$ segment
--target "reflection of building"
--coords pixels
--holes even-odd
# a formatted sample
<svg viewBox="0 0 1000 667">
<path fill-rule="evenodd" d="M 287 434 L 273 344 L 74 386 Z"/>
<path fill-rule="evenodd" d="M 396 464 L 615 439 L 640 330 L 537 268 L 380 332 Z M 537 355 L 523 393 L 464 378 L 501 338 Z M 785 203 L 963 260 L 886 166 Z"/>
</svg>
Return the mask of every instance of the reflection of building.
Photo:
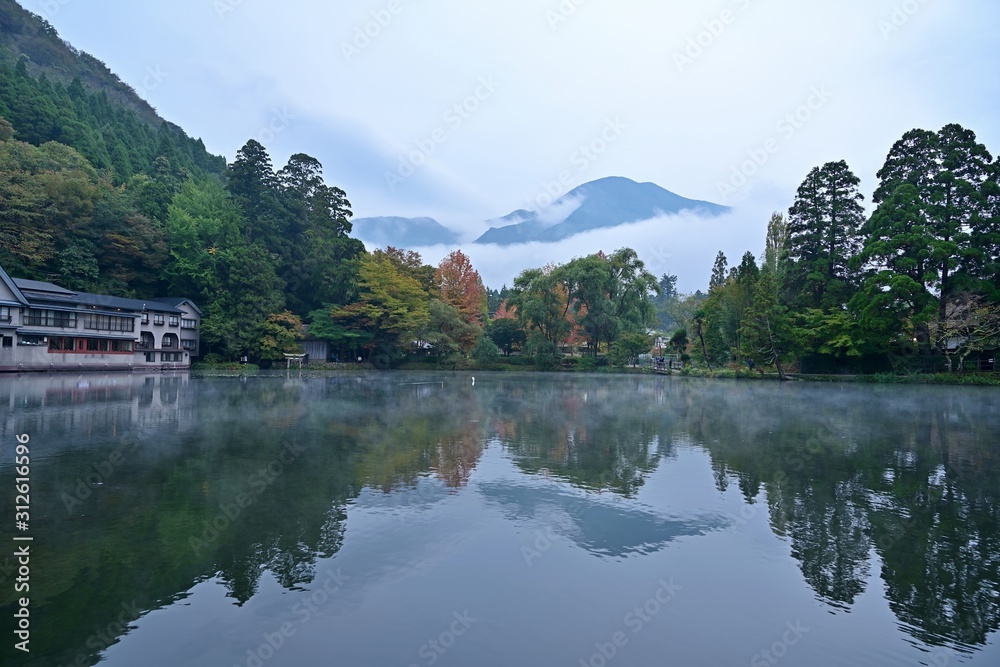
<svg viewBox="0 0 1000 667">
<path fill-rule="evenodd" d="M 141 300 L 70 291 L 50 283 L 11 278 L 0 266 L 0 371 L 184 369 L 190 367 L 192 358 L 199 355 L 199 329 L 202 311 L 189 299 Z"/>
<path fill-rule="evenodd" d="M 183 394 L 190 381 L 190 373 L 151 374 L 133 375 L 116 373 L 102 374 L 81 374 L 56 373 L 0 377 L 0 414 L 14 415 L 14 419 L 0 423 L 0 436 L 9 437 L 17 433 L 26 433 L 51 443 L 50 448 L 73 448 L 87 439 L 78 436 L 115 438 L 136 433 L 171 433 L 191 428 L 194 424 L 194 402 Z"/>
</svg>

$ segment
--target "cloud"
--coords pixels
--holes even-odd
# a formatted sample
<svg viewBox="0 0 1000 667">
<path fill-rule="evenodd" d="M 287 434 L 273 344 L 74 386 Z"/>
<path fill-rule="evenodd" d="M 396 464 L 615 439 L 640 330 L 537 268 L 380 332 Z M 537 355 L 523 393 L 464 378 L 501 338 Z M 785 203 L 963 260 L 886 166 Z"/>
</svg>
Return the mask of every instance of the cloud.
<svg viewBox="0 0 1000 667">
<path fill-rule="evenodd" d="M 564 221 L 578 209 L 581 207 L 586 200 L 585 196 L 581 195 L 573 197 L 567 196 L 561 198 L 549 206 L 541 209 L 537 212 L 537 218 L 541 223 L 547 227 L 554 226 Z"/>
<path fill-rule="evenodd" d="M 738 263 L 744 252 L 749 251 L 759 258 L 764 246 L 767 223 L 774 210 L 781 210 L 772 197 L 761 196 L 724 215 L 708 218 L 685 214 L 660 217 L 607 229 L 593 230 L 556 243 L 532 243 L 503 247 L 492 245 L 464 244 L 459 247 L 470 259 L 488 287 L 499 289 L 504 284 L 510 286 L 521 271 L 551 263 L 562 264 L 572 259 L 602 251 L 609 253 L 624 246 L 635 249 L 648 270 L 658 277 L 666 273 L 678 275 L 678 289 L 683 292 L 707 291 L 709 277 L 716 254 L 721 250 L 725 253 L 731 265 Z M 435 265 L 457 246 L 434 246 L 414 249 L 420 252 L 425 262 Z"/>
</svg>

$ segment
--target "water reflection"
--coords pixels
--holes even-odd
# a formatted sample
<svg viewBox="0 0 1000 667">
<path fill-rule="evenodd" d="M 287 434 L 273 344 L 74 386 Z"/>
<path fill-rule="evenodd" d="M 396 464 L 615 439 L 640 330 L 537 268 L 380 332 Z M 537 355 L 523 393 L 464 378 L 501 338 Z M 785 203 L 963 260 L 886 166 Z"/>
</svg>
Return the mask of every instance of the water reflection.
<svg viewBox="0 0 1000 667">
<path fill-rule="evenodd" d="M 187 376 L 41 376 L 0 378 L 1 488 L 12 485 L 10 443 L 17 432 L 33 436 L 34 539 L 45 546 L 33 563 L 46 576 L 31 588 L 38 665 L 91 664 L 136 618 L 122 609 L 146 611 L 173 604 L 199 581 L 219 579 L 236 605 L 252 600 L 268 571 L 287 591 L 307 587 L 317 575 L 317 562 L 335 556 L 350 537 L 348 517 L 363 490 L 391 511 L 434 512 L 439 501 L 471 484 L 488 442 L 502 447 L 526 479 L 479 485 L 476 493 L 514 522 L 544 522 L 579 548 L 603 558 L 620 559 L 651 554 L 682 537 L 704 535 L 733 523 L 713 514 L 673 516 L 665 508 L 645 509 L 633 502 L 651 476 L 692 442 L 707 452 L 719 493 L 735 485 L 744 498 L 743 520 L 766 511 L 774 535 L 787 540 L 807 586 L 834 610 L 851 610 L 876 572 L 903 631 L 922 644 L 981 648 L 1000 625 L 1000 458 L 996 449 L 994 393 L 967 389 L 844 387 L 692 382 L 668 378 L 480 375 L 474 387 L 463 375 L 389 375 L 278 377 L 202 378 Z M 0 615 L 13 609 L 13 589 L 0 567 Z"/>
<path fill-rule="evenodd" d="M 681 519 L 664 517 L 650 511 L 628 505 L 614 505 L 591 498 L 554 489 L 520 484 L 494 484 L 482 484 L 480 491 L 488 501 L 496 503 L 511 521 L 545 525 L 546 532 L 565 537 L 581 548 L 599 557 L 624 558 L 631 555 L 654 553 L 680 537 L 702 535 L 710 531 L 725 528 L 729 523 L 725 517 L 707 515 L 702 517 Z"/>
</svg>

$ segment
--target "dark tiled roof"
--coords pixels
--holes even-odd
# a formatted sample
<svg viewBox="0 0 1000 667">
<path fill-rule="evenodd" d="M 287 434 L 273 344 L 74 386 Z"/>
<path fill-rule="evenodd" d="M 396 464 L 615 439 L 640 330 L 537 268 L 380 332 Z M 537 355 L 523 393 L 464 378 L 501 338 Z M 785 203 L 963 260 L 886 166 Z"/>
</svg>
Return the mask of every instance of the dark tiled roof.
<svg viewBox="0 0 1000 667">
<path fill-rule="evenodd" d="M 64 296 L 69 296 L 75 293 L 51 283 L 25 279 L 14 278 L 13 280 L 20 290 L 27 290 L 35 292 L 49 292 Z"/>
<path fill-rule="evenodd" d="M 40 281 L 12 278 L 14 283 L 24 294 L 27 299 L 69 305 L 77 305 L 92 306 L 104 309 L 141 312 L 146 311 L 174 314 L 184 314 L 177 306 L 186 300 L 198 309 L 192 300 L 184 298 L 134 299 L 82 292 L 74 292 L 54 284 Z"/>
<path fill-rule="evenodd" d="M 181 314 L 183 311 L 161 301 L 134 299 L 87 293 L 77 293 L 77 301 L 83 305 L 96 306 L 107 309 L 119 309 L 139 312 L 144 310 L 148 311 L 175 314 Z"/>
</svg>

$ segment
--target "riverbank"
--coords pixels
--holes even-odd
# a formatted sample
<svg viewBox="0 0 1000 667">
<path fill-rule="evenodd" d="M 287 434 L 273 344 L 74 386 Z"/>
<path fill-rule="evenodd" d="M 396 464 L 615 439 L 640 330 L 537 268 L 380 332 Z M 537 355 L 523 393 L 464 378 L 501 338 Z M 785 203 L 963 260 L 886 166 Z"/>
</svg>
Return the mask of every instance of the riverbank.
<svg viewBox="0 0 1000 667">
<path fill-rule="evenodd" d="M 569 357 L 545 367 L 539 367 L 529 357 L 511 357 L 494 364 L 482 365 L 470 360 L 446 363 L 432 363 L 421 361 L 410 361 L 394 366 L 392 370 L 413 371 L 557 372 L 600 374 L 654 374 L 654 369 L 647 367 L 625 367 L 615 366 L 587 357 Z M 865 375 L 807 374 L 788 372 L 785 377 L 790 381 L 841 383 L 949 385 L 976 386 L 1000 386 L 1000 373 L 961 373 L 903 374 L 881 373 Z M 779 381 L 778 373 L 727 368 L 709 370 L 699 367 L 690 366 L 664 375 L 711 379 Z M 234 362 L 214 364 L 198 363 L 190 369 L 197 372 L 228 372 L 253 373 L 262 370 L 258 365 Z M 361 370 L 376 370 L 373 365 L 366 363 L 312 363 L 302 367 L 312 372 L 351 372 Z M 270 370 L 285 370 L 277 364 Z"/>
</svg>

